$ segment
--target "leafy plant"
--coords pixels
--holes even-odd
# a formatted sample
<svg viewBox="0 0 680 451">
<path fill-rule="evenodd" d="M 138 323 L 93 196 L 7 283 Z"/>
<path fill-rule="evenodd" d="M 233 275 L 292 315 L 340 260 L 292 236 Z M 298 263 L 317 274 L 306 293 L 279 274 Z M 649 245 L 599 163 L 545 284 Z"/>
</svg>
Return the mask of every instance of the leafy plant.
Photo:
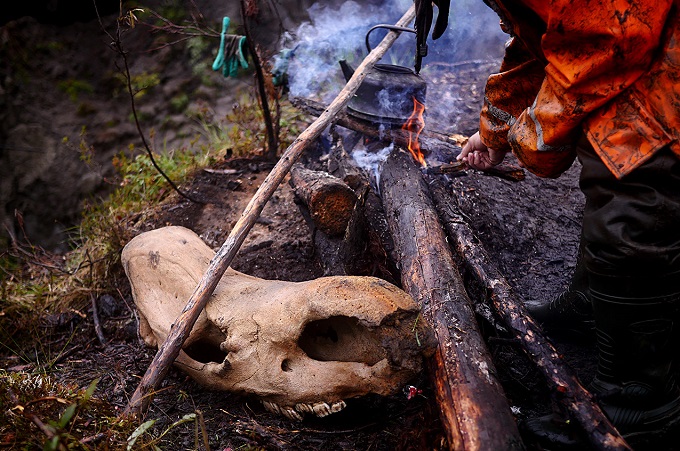
<svg viewBox="0 0 680 451">
<path fill-rule="evenodd" d="M 206 111 L 194 111 L 193 115 L 202 127 L 209 141 L 218 149 L 225 150 L 229 149 L 234 156 L 262 156 L 265 148 L 266 136 L 262 113 L 253 94 L 247 93 L 242 93 L 238 101 L 233 105 L 232 110 L 220 120 L 216 120 Z M 302 114 L 287 101 L 281 101 L 281 116 L 280 123 L 282 139 L 279 144 L 281 151 L 288 147 L 306 125 Z"/>
<path fill-rule="evenodd" d="M 131 76 L 130 81 L 134 97 L 139 98 L 152 89 L 160 84 L 160 75 L 157 73 L 150 73 L 145 71 L 141 73 Z M 122 73 L 117 73 L 112 76 L 120 82 L 123 89 L 114 91 L 114 95 L 119 95 L 120 93 L 125 91 L 127 84 L 126 76 Z"/>
<path fill-rule="evenodd" d="M 69 425 L 76 422 L 79 411 L 84 408 L 92 396 L 97 386 L 98 380 L 94 380 L 83 393 L 76 396 L 76 400 L 67 407 L 57 421 L 51 420 L 46 423 L 44 432 L 51 436 L 46 442 L 43 451 L 54 451 L 61 448 L 66 444 L 79 440 L 71 434 Z"/>
<path fill-rule="evenodd" d="M 58 82 L 58 88 L 62 91 L 66 93 L 73 102 L 76 102 L 81 94 L 90 94 L 94 92 L 94 89 L 90 83 L 86 81 L 73 79 L 68 79 Z"/>
<path fill-rule="evenodd" d="M 170 432 L 175 428 L 186 423 L 194 423 L 195 425 L 196 442 L 198 443 L 200 437 L 203 438 L 204 446 L 206 450 L 210 449 L 207 441 L 203 422 L 201 421 L 202 417 L 200 412 L 183 415 L 184 416 L 167 427 L 156 437 L 151 439 L 147 446 L 155 450 L 160 450 L 158 443 Z M 140 437 L 149 432 L 156 423 L 157 420 L 151 419 L 138 426 L 128 438 L 126 450 L 131 451 Z M 201 429 L 201 435 L 199 436 L 199 429 Z M 196 447 L 198 450 L 198 445 Z"/>
</svg>

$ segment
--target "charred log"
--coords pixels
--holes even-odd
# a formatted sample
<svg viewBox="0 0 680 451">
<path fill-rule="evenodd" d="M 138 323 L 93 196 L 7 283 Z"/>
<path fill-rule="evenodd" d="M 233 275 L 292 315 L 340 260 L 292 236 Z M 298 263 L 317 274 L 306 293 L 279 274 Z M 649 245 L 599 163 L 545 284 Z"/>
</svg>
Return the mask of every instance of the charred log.
<svg viewBox="0 0 680 451">
<path fill-rule="evenodd" d="M 343 235 L 339 236 L 331 236 L 318 229 L 306 204 L 298 198 L 294 199 L 305 221 L 312 232 L 312 240 L 317 258 L 323 269 L 323 276 L 350 275 L 365 275 L 369 273 L 366 269 L 368 264 L 365 258 L 366 254 L 368 230 L 363 212 L 364 196 L 360 196 L 357 201 L 351 213 Z"/>
<path fill-rule="evenodd" d="M 545 337 L 505 279 L 500 273 L 483 247 L 463 218 L 450 201 L 450 197 L 439 179 L 432 179 L 428 185 L 448 235 L 452 240 L 452 245 L 477 284 L 481 285 L 487 294 L 495 310 L 522 346 L 526 354 L 543 373 L 554 396 L 565 409 L 571 419 L 584 430 L 593 447 L 600 450 L 622 450 L 631 449 L 605 416 L 588 391 L 582 386 L 573 372 L 566 364 L 552 345 Z"/>
<path fill-rule="evenodd" d="M 328 172 L 342 179 L 360 196 L 363 215 L 366 225 L 367 252 L 363 260 L 366 264 L 363 274 L 377 276 L 398 285 L 399 272 L 394 263 L 394 243 L 390 234 L 384 209 L 380 197 L 376 192 L 377 187 L 372 186 L 369 176 L 366 171 L 356 166 L 344 147 L 342 138 L 332 129 L 333 142 L 328 161 Z"/>
<path fill-rule="evenodd" d="M 439 345 L 430 363 L 430 372 L 450 448 L 458 450 L 511 450 L 524 448 L 516 425 L 502 388 L 496 378 L 494 366 L 477 325 L 473 310 L 434 207 L 421 173 L 409 155 L 402 151 L 394 151 L 384 164 L 381 180 L 381 194 L 400 263 L 402 284 L 421 307 L 423 318 L 433 326 Z"/>
<path fill-rule="evenodd" d="M 357 202 L 357 197 L 354 191 L 340 179 L 325 172 L 307 169 L 299 165 L 295 165 L 291 170 L 290 184 L 294 189 L 296 196 L 305 204 L 316 227 L 329 236 L 336 236 L 344 234 Z"/>
</svg>

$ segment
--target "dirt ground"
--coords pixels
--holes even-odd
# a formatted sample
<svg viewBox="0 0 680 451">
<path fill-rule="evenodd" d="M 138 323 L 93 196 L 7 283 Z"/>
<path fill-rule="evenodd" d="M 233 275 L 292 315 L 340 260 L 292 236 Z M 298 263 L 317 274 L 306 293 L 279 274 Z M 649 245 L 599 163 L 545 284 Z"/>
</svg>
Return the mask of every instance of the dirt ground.
<svg viewBox="0 0 680 451">
<path fill-rule="evenodd" d="M 401 392 L 386 398 L 374 396 L 349 401 L 346 410 L 323 419 L 308 417 L 300 424 L 267 412 L 256 399 L 208 390 L 173 368 L 153 401 L 147 417 L 158 419 L 153 431 L 162 431 L 184 415 L 200 410 L 204 415 L 212 449 L 371 450 L 444 449 L 446 445 L 430 384 L 425 373 L 412 383 L 424 392 L 410 400 Z M 544 303 L 563 290 L 575 265 L 583 198 L 578 188 L 579 166 L 577 162 L 565 175 L 555 180 L 540 179 L 529 174 L 523 182 L 511 182 L 472 171 L 457 177 L 441 176 L 448 187 L 452 204 L 456 204 L 514 290 L 527 303 Z M 156 352 L 144 345 L 138 335 L 138 320 L 128 283 L 120 269 L 116 281 L 118 289 L 97 299 L 98 313 L 107 342 L 103 344 L 96 339 L 92 309 L 48 318 L 43 328 L 51 348 L 66 350 L 52 370 L 55 378 L 85 387 L 95 378 L 101 378 L 95 396 L 123 409 Z M 196 231 L 213 250 L 220 247 L 247 204 L 272 167 L 272 163 L 245 159 L 227 159 L 181 183 L 183 188 L 207 203 L 201 206 L 174 196 L 158 208 L 154 216 L 130 227 L 134 234 L 166 225 L 181 225 Z M 312 244 L 312 232 L 303 219 L 288 183 L 283 183 L 272 197 L 239 252 L 232 266 L 239 271 L 261 278 L 294 281 L 310 280 L 323 274 Z M 488 344 L 499 376 L 518 422 L 528 417 L 550 411 L 551 398 L 541 376 L 510 338 L 489 333 Z M 483 80 L 490 68 L 485 66 L 470 74 L 462 67 L 439 79 L 440 84 L 458 84 L 451 112 L 456 114 L 456 130 L 442 130 L 469 135 L 475 130 Z M 593 376 L 594 359 L 592 341 L 573 343 L 553 336 L 554 344 L 586 385 Z M 194 426 L 172 428 L 159 445 L 163 450 L 194 449 Z M 6 352 L 0 352 L 0 367 L 30 372 L 36 366 Z M 306 167 L 321 168 L 323 154 L 310 150 L 300 160 Z M 430 92 L 437 99 L 435 83 Z"/>
<path fill-rule="evenodd" d="M 185 414 L 200 410 L 204 415 L 212 449 L 338 449 L 443 449 L 445 444 L 432 389 L 425 374 L 413 382 L 424 394 L 409 400 L 404 392 L 386 398 L 374 396 L 348 401 L 347 410 L 323 419 L 309 417 L 299 424 L 267 412 L 256 399 L 212 391 L 199 386 L 186 376 L 173 369 L 163 383 L 147 416 L 159 419 L 155 427 L 161 431 Z M 466 175 L 446 179 L 451 191 L 451 202 L 457 203 L 502 272 L 519 295 L 528 302 L 542 302 L 561 291 L 573 267 L 578 234 L 581 197 L 576 185 L 578 167 L 574 167 L 560 180 L 541 180 L 530 175 L 523 182 L 511 182 L 469 171 Z M 97 394 L 122 409 L 151 361 L 155 351 L 143 345 L 137 333 L 137 318 L 126 279 L 120 277 L 118 293 L 98 299 L 98 310 L 107 342 L 104 346 L 96 340 L 91 310 L 84 319 L 77 315 L 62 316 L 50 326 L 56 342 L 66 340 L 75 331 L 75 338 L 68 344 L 69 354 L 55 369 L 55 376 L 83 386 L 100 376 Z M 219 248 L 246 205 L 273 165 L 253 160 L 233 159 L 224 161 L 186 181 L 183 188 L 208 203 L 202 206 L 177 198 L 163 204 L 152 219 L 134 226 L 136 233 L 171 224 L 185 226 L 195 231 L 214 249 Z M 233 264 L 234 269 L 262 278 L 295 281 L 308 280 L 323 275 L 311 242 L 311 232 L 300 213 L 291 188 L 285 183 L 279 187 L 247 238 Z M 540 376 L 515 344 L 497 336 L 488 342 L 501 381 L 518 420 L 550 410 L 550 398 Z M 577 346 L 557 343 L 567 359 L 587 381 L 592 373 L 592 354 L 588 345 Z M 184 429 L 177 427 L 160 442 L 163 449 L 192 449 L 194 437 L 193 427 Z M 301 160 L 306 165 L 317 168 L 319 155 L 312 152 Z M 5 357 L 6 368 L 18 365 L 9 357 Z"/>
</svg>

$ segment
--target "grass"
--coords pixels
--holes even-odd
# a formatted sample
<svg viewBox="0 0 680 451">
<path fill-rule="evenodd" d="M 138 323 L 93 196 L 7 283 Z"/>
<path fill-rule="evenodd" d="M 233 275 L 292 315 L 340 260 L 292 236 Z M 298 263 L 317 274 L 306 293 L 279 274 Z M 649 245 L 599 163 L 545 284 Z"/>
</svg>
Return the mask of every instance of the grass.
<svg viewBox="0 0 680 451">
<path fill-rule="evenodd" d="M 167 435 L 172 428 L 190 428 L 195 436 L 196 450 L 206 439 L 200 412 L 191 413 L 168 425 L 121 420 L 111 402 L 97 397 L 95 380 L 85 388 L 60 380 L 61 364 L 73 346 L 78 330 L 44 328 L 45 318 L 66 314 L 84 317 L 91 299 L 106 293 L 115 293 L 115 281 L 124 278 L 119 259 L 121 249 L 137 232 L 137 225 L 153 219 L 160 204 L 173 201 L 177 195 L 155 169 L 147 155 L 134 148 L 127 153 L 121 152 L 112 160 L 116 170 L 115 187 L 106 199 L 93 199 L 85 206 L 81 223 L 72 232 L 72 250 L 65 255 L 56 255 L 30 244 L 14 245 L 0 254 L 0 356 L 12 370 L 0 370 L 0 447 L 8 446 L 12 449 L 158 449 L 168 443 Z M 265 140 L 261 115 L 252 97 L 244 96 L 237 107 L 226 117 L 214 124 L 204 117 L 204 130 L 210 144 L 156 154 L 155 159 L 164 172 L 179 185 L 190 179 L 194 172 L 224 158 L 229 149 L 235 156 L 259 156 Z M 289 145 L 302 127 L 301 119 L 292 106 L 283 104 L 282 135 L 286 137 L 280 148 Z M 84 165 L 92 159 L 87 144 L 81 141 L 80 148 Z M 97 379 L 97 369 L 92 369 L 92 378 Z"/>
<path fill-rule="evenodd" d="M 84 390 L 72 385 L 55 382 L 53 378 L 43 373 L 30 374 L 0 370 L 0 446 L 11 446 L 11 449 L 40 449 L 46 450 L 69 449 L 89 449 L 76 444 L 89 436 L 91 441 L 100 434 L 116 434 L 113 425 L 124 426 L 116 418 L 110 406 L 92 397 L 96 388 L 97 380 Z M 134 429 L 128 425 L 118 431 L 124 434 Z M 33 434 L 23 434 L 17 431 L 33 431 Z"/>
<path fill-rule="evenodd" d="M 61 382 L 43 373 L 30 374 L 0 370 L 0 447 L 11 449 L 41 449 L 45 451 L 106 449 L 147 450 L 160 450 L 164 439 L 171 431 L 182 427 L 194 433 L 195 449 L 199 449 L 198 443 L 204 443 L 203 449 L 209 449 L 202 413 L 198 411 L 187 414 L 165 427 L 154 427 L 157 420 L 151 419 L 140 424 L 133 418 L 120 417 L 111 404 L 96 397 L 98 380 L 92 381 L 87 388 L 80 388 L 75 385 Z"/>
<path fill-rule="evenodd" d="M 80 310 L 90 301 L 90 296 L 102 294 L 111 288 L 110 282 L 120 269 L 116 267 L 120 250 L 135 234 L 134 225 L 152 217 L 158 205 L 175 193 L 153 166 L 147 155 L 137 152 L 137 157 L 121 151 L 112 161 L 117 173 L 115 188 L 106 199 L 91 199 L 85 206 L 81 223 L 72 232 L 72 251 L 65 255 L 55 255 L 29 244 L 0 253 L 0 339 L 4 330 L 18 331 L 24 327 L 32 330 L 31 323 L 46 315 L 61 313 L 70 309 Z M 236 107 L 220 123 L 202 123 L 209 143 L 198 148 L 170 150 L 154 156 L 163 171 L 174 181 L 179 184 L 191 178 L 193 172 L 213 164 L 229 153 L 240 157 L 261 156 L 265 139 L 261 116 L 251 97 L 244 96 Z M 283 105 L 281 148 L 290 144 L 302 127 L 301 118 L 291 105 Z M 85 164 L 91 159 L 88 146 L 81 142 L 80 148 Z"/>
<path fill-rule="evenodd" d="M 120 250 L 133 235 L 134 224 L 153 214 L 156 206 L 169 199 L 174 193 L 154 168 L 146 155 L 130 157 L 121 153 L 113 161 L 118 173 L 118 186 L 107 199 L 87 205 L 80 225 L 75 232 L 73 250 L 64 256 L 53 255 L 39 248 L 28 245 L 0 256 L 0 354 L 14 356 L 17 364 L 11 372 L 0 370 L 0 447 L 7 445 L 14 449 L 62 450 L 67 449 L 118 449 L 159 449 L 158 444 L 168 431 L 155 431 L 149 426 L 133 437 L 137 422 L 120 420 L 111 402 L 93 398 L 94 384 L 85 390 L 57 380 L 57 365 L 71 347 L 75 332 L 60 331 L 61 337 L 51 336 L 50 328 L 42 326 L 43 318 L 69 312 L 82 315 L 91 297 L 112 291 L 112 281 L 123 275 L 119 263 Z M 206 148 L 198 152 L 181 151 L 164 153 L 155 157 L 160 166 L 173 180 L 184 181 L 197 169 L 213 163 L 218 155 Z M 170 428 L 195 420 L 192 416 Z M 94 445 L 107 444 L 102 448 Z"/>
</svg>

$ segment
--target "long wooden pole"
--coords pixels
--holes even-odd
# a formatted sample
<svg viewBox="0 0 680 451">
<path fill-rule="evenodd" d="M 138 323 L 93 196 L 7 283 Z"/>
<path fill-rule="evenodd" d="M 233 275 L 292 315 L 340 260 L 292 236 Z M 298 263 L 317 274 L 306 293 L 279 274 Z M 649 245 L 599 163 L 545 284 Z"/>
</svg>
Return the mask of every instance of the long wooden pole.
<svg viewBox="0 0 680 451">
<path fill-rule="evenodd" d="M 381 42 L 367 56 L 355 71 L 353 75 L 335 99 L 321 115 L 288 147 L 248 204 L 226 240 L 211 262 L 208 269 L 195 289 L 182 312 L 173 325 L 167 338 L 161 346 L 127 405 L 124 414 L 144 413 L 149 406 L 155 390 L 164 378 L 178 355 L 183 344 L 223 275 L 233 260 L 243 242 L 267 203 L 286 175 L 305 149 L 320 135 L 338 113 L 342 111 L 376 62 L 384 55 L 401 33 L 391 30 Z M 405 27 L 415 18 L 415 6 L 412 6 L 395 25 Z"/>
</svg>

